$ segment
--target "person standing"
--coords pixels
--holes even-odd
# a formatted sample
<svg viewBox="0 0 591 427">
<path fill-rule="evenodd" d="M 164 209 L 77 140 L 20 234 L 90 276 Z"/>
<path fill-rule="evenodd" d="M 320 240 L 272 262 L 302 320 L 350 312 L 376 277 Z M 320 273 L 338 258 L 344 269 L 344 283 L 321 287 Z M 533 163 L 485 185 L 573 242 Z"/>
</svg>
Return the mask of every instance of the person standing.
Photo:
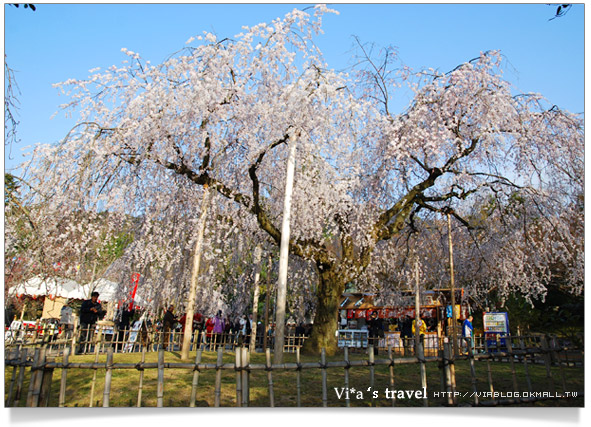
<svg viewBox="0 0 591 427">
<path fill-rule="evenodd" d="M 426 332 L 426 322 L 422 319 L 419 317 L 414 319 L 412 325 L 412 330 L 413 336 L 416 340 L 416 336 L 417 326 L 418 324 L 419 341 L 421 345 L 424 345 L 424 340 Z M 418 347 L 415 346 L 415 352 Z"/>
<path fill-rule="evenodd" d="M 243 315 L 240 319 L 239 323 L 240 327 L 239 337 L 238 344 L 241 345 L 245 345 L 247 342 L 247 336 L 249 335 L 250 331 L 250 324 L 249 320 L 246 315 Z"/>
<path fill-rule="evenodd" d="M 97 320 L 102 319 L 106 312 L 103 310 L 101 305 L 98 301 L 99 293 L 95 291 L 91 293 L 91 299 L 83 301 L 83 302 L 80 308 L 80 341 L 79 339 L 77 354 L 80 354 L 84 345 L 92 341 L 94 335 L 94 331 Z"/>
<path fill-rule="evenodd" d="M 131 309 L 131 310 L 126 307 L 121 307 L 116 323 L 118 332 L 117 331 L 117 336 L 116 347 L 117 351 L 121 351 L 124 347 L 125 342 L 128 338 L 128 333 L 131 324 L 131 320 L 135 313 L 135 310 Z"/>
<path fill-rule="evenodd" d="M 68 300 L 61 309 L 60 312 L 60 324 L 62 332 L 62 337 L 67 340 L 71 337 L 72 334 L 74 321 L 73 320 L 73 311 L 69 304 Z"/>
<path fill-rule="evenodd" d="M 412 326 L 410 318 L 405 314 L 400 321 L 401 338 L 404 349 L 404 355 L 406 356 L 410 354 L 410 343 L 412 338 Z"/>
<path fill-rule="evenodd" d="M 214 325 L 214 320 L 212 317 L 208 317 L 205 324 L 205 339 L 206 347 L 207 349 L 211 349 L 212 338 Z"/>
<path fill-rule="evenodd" d="M 377 311 L 373 311 L 370 318 L 368 328 L 369 332 L 370 342 L 373 346 L 374 350 L 374 354 L 376 355 L 378 354 L 379 342 L 380 338 L 384 337 L 383 322 L 379 317 Z"/>
<path fill-rule="evenodd" d="M 474 351 L 473 328 L 472 322 L 474 317 L 470 314 L 464 321 L 462 327 L 462 335 L 464 339 L 466 347 L 466 352 L 470 350 Z"/>
<path fill-rule="evenodd" d="M 163 320 L 163 349 L 167 351 L 169 343 L 172 329 L 174 328 L 177 321 L 177 319 L 174 314 L 174 305 L 171 304 L 167 309 L 164 315 Z"/>
<path fill-rule="evenodd" d="M 219 310 L 213 320 L 213 329 L 215 348 L 222 343 L 223 334 L 225 330 L 225 325 L 221 310 Z"/>
</svg>

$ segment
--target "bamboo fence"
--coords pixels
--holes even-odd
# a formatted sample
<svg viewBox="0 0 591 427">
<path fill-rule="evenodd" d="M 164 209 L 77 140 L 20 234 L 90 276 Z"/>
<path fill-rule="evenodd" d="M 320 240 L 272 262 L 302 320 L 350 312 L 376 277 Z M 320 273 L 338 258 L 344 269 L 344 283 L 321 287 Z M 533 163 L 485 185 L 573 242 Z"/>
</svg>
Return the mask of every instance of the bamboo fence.
<svg viewBox="0 0 591 427">
<path fill-rule="evenodd" d="M 506 350 L 487 351 L 487 342 L 483 342 L 484 350 L 476 347 L 476 352 L 471 348 L 466 348 L 465 354 L 454 356 L 451 343 L 445 338 L 436 356 L 425 356 L 421 344 L 417 345 L 417 353 L 411 356 L 394 357 L 393 347 L 389 347 L 385 358 L 376 357 L 373 345 L 366 349 L 367 358 L 351 360 L 349 348 L 343 348 L 343 360 L 327 360 L 323 348 L 318 362 L 301 362 L 299 346 L 295 348 L 296 363 L 272 364 L 270 347 L 265 350 L 265 363 L 250 363 L 250 352 L 246 346 L 233 346 L 234 363 L 223 363 L 223 354 L 229 350 L 220 344 L 214 349 L 203 344 L 197 349 L 194 363 L 165 363 L 165 350 L 159 347 L 157 362 L 146 363 L 145 359 L 147 347 L 142 348 L 141 361 L 137 363 L 114 363 L 115 344 L 106 348 L 106 362 L 98 363 L 99 345 L 94 346 L 95 361 L 90 363 L 75 363 L 70 361 L 71 346 L 65 346 L 61 359 L 51 356 L 48 345 L 35 347 L 20 344 L 10 348 L 5 353 L 5 372 L 12 370 L 5 398 L 6 407 L 21 406 L 23 398 L 27 407 L 48 407 L 50 400 L 50 392 L 55 370 L 61 369 L 59 392 L 58 407 L 69 406 L 65 399 L 69 379 L 80 370 L 94 370 L 88 406 L 93 406 L 97 375 L 104 372 L 102 407 L 110 407 L 113 372 L 119 370 L 137 370 L 140 375 L 137 396 L 137 406 L 142 407 L 144 371 L 157 370 L 156 407 L 164 407 L 165 372 L 170 369 L 185 370 L 192 375 L 190 401 L 189 406 L 195 407 L 200 375 L 208 371 L 215 371 L 214 406 L 222 406 L 221 393 L 223 372 L 233 371 L 235 375 L 236 391 L 234 406 L 245 407 L 250 406 L 250 374 L 257 372 L 265 372 L 268 392 L 268 407 L 276 406 L 274 373 L 289 371 L 296 375 L 296 406 L 301 406 L 302 372 L 310 370 L 319 370 L 322 387 L 321 399 L 318 406 L 329 407 L 327 376 L 329 372 L 343 372 L 344 389 L 349 389 L 349 372 L 351 368 L 368 370 L 370 388 L 374 386 L 375 367 L 384 366 L 389 368 L 389 385 L 394 390 L 397 381 L 396 370 L 398 365 L 420 365 L 420 389 L 436 392 L 444 400 L 431 398 L 426 392 L 423 401 L 424 406 L 439 405 L 458 406 L 455 365 L 460 360 L 469 361 L 473 400 L 470 406 L 488 406 L 530 403 L 541 400 L 557 399 L 557 381 L 563 391 L 567 389 L 564 367 L 583 365 L 583 351 L 579 350 L 578 360 L 574 359 L 572 349 L 559 346 L 553 337 L 542 336 L 534 337 L 506 337 Z M 510 365 L 514 393 L 496 398 L 492 364 L 500 362 Z M 535 363 L 546 367 L 546 385 L 551 395 L 533 392 L 530 369 Z M 440 373 L 441 385 L 427 384 L 426 364 L 436 364 Z M 522 364 L 528 387 L 528 393 L 519 393 L 516 369 L 517 364 Z M 488 384 L 478 384 L 476 365 L 486 367 Z M 203 351 L 216 351 L 216 363 L 202 363 Z M 346 407 L 352 405 L 348 392 L 344 398 Z M 391 398 L 391 406 L 397 406 L 397 399 L 394 394 Z M 28 368 L 29 384 L 25 384 L 25 372 Z M 559 368 L 560 378 L 555 378 L 557 370 L 551 367 Z M 489 399 L 480 399 L 483 394 Z"/>
</svg>

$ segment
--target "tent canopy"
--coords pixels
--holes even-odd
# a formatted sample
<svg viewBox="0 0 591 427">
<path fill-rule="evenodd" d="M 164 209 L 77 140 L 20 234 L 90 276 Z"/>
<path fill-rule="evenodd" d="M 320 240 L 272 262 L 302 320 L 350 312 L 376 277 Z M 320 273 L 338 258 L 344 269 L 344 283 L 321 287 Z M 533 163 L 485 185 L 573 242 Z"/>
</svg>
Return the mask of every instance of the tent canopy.
<svg viewBox="0 0 591 427">
<path fill-rule="evenodd" d="M 87 299 L 87 295 L 85 287 L 73 280 L 56 277 L 51 277 L 43 278 L 40 276 L 36 276 L 22 283 L 16 285 L 10 288 L 8 294 L 12 296 L 26 295 L 35 297 L 40 296 L 60 297 L 72 299 Z"/>
</svg>

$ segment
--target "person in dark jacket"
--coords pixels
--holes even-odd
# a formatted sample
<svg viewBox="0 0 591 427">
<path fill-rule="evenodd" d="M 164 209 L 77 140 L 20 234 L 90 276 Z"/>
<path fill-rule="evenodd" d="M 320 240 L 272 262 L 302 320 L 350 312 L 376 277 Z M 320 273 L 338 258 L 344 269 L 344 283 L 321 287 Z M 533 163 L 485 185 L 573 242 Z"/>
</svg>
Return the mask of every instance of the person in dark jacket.
<svg viewBox="0 0 591 427">
<path fill-rule="evenodd" d="M 117 343 L 116 345 L 117 351 L 121 351 L 123 348 L 123 346 L 128 337 L 127 335 L 130 328 L 131 322 L 131 318 L 135 315 L 135 310 L 122 307 L 117 320 L 117 327 L 118 331 L 117 338 Z"/>
<path fill-rule="evenodd" d="M 81 352 L 83 346 L 91 342 L 93 338 L 94 334 L 95 325 L 98 320 L 103 318 L 106 312 L 103 310 L 101 305 L 98 301 L 99 293 L 95 291 L 91 295 L 91 299 L 83 301 L 83 302 L 80 308 L 80 338 L 77 353 Z"/>
<path fill-rule="evenodd" d="M 401 338 L 403 342 L 404 352 L 405 356 L 409 354 L 410 342 L 413 336 L 412 333 L 412 322 L 409 317 L 405 315 L 402 319 L 400 324 L 401 334 Z"/>
<path fill-rule="evenodd" d="M 163 346 L 164 350 L 167 350 L 170 338 L 171 331 L 175 326 L 177 319 L 174 315 L 174 306 L 170 305 L 164 315 L 163 320 Z"/>
<path fill-rule="evenodd" d="M 380 338 L 384 337 L 383 322 L 378 316 L 378 311 L 373 311 L 370 318 L 369 322 L 369 332 L 370 342 L 374 348 L 374 354 L 378 355 L 379 341 Z"/>
</svg>

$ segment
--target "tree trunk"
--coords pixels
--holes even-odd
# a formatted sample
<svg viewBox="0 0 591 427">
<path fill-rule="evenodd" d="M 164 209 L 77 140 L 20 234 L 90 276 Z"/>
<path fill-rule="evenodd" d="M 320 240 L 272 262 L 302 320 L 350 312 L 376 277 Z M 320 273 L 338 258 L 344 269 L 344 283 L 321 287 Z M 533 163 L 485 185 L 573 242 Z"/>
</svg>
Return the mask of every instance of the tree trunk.
<svg viewBox="0 0 591 427">
<path fill-rule="evenodd" d="M 322 348 L 326 348 L 326 354 L 333 355 L 337 352 L 337 341 L 336 332 L 338 328 L 338 308 L 341 296 L 345 288 L 345 280 L 336 272 L 336 268 L 332 268 L 319 273 L 319 281 L 317 293 L 317 306 L 311 336 L 305 343 L 303 350 L 308 354 L 320 354 Z"/>
</svg>

